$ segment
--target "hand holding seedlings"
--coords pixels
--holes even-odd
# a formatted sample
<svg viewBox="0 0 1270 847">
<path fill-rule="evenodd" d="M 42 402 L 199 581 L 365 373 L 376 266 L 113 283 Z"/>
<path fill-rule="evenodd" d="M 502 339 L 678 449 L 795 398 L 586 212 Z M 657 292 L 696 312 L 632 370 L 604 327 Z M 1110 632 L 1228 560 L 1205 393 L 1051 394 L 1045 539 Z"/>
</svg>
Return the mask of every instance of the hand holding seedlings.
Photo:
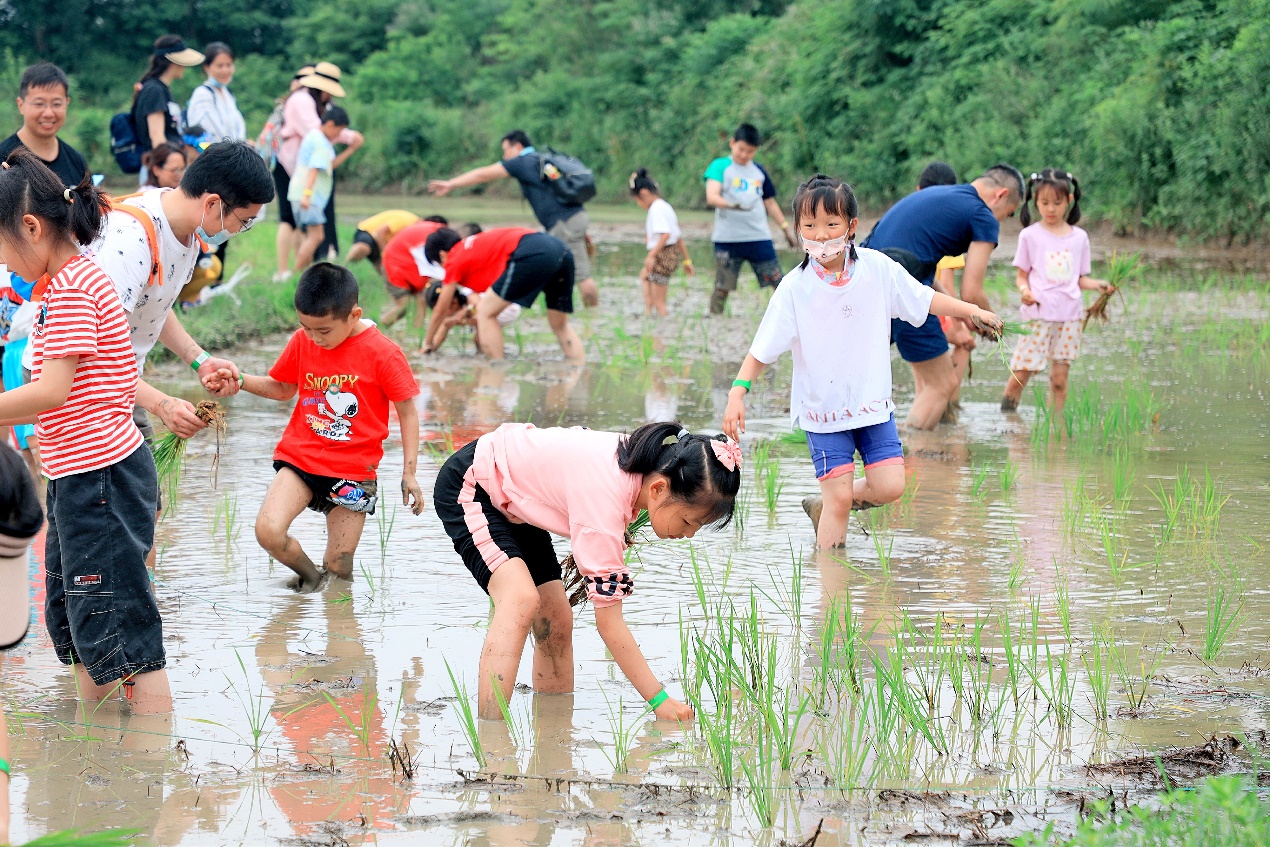
<svg viewBox="0 0 1270 847">
<path fill-rule="evenodd" d="M 195 406 L 186 400 L 169 396 L 160 401 L 154 411 L 160 418 L 168 429 L 183 439 L 188 439 L 208 426 L 208 422 L 199 417 Z"/>
</svg>

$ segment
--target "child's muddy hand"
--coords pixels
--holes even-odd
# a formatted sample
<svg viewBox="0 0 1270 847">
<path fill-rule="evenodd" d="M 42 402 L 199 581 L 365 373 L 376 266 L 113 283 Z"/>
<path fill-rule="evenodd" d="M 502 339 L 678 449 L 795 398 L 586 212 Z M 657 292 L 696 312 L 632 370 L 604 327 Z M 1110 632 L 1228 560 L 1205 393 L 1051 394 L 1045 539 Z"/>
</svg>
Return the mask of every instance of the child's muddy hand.
<svg viewBox="0 0 1270 847">
<path fill-rule="evenodd" d="M 740 441 L 739 435 L 745 431 L 745 413 L 744 406 L 742 389 L 734 387 L 733 392 L 738 392 L 730 394 L 723 421 L 723 432 L 734 441 Z"/>
<path fill-rule="evenodd" d="M 422 512 L 424 504 L 423 495 L 421 488 L 413 475 L 403 474 L 401 485 L 403 497 L 403 505 L 409 507 L 412 513 L 417 516 Z"/>
<path fill-rule="evenodd" d="M 976 307 L 975 313 L 970 317 L 976 331 L 993 341 L 997 341 L 1002 337 L 1004 326 L 1003 320 L 992 312 Z"/>
<path fill-rule="evenodd" d="M 669 697 L 659 705 L 654 712 L 655 716 L 659 719 L 683 722 L 690 721 L 696 718 L 691 706 Z"/>
<path fill-rule="evenodd" d="M 241 385 L 237 375 L 227 368 L 221 368 L 213 374 L 203 378 L 202 381 L 204 389 L 218 397 L 227 397 L 232 396 L 240 391 Z"/>
</svg>

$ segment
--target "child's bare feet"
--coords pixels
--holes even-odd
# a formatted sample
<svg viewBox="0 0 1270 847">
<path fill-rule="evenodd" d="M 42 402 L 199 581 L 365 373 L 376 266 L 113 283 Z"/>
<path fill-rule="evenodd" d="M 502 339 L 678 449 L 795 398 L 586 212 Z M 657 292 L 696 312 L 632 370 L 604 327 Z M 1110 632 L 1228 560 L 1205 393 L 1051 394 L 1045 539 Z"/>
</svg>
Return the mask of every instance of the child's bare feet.
<svg viewBox="0 0 1270 847">
<path fill-rule="evenodd" d="M 809 495 L 802 500 L 802 507 L 812 522 L 814 531 L 818 531 L 819 520 L 823 511 L 823 498 L 819 495 Z M 852 511 L 861 511 L 878 508 L 881 504 L 858 500 L 852 502 Z"/>
<path fill-rule="evenodd" d="M 1002 412 L 1013 412 L 1017 410 L 1019 403 L 1019 398 L 1012 397 L 1008 395 L 1004 395 L 1002 398 L 1000 408 Z"/>
<path fill-rule="evenodd" d="M 331 575 L 328 571 L 314 571 L 312 575 L 297 574 L 286 583 L 288 588 L 302 594 L 312 593 L 322 588 L 329 580 Z"/>
</svg>

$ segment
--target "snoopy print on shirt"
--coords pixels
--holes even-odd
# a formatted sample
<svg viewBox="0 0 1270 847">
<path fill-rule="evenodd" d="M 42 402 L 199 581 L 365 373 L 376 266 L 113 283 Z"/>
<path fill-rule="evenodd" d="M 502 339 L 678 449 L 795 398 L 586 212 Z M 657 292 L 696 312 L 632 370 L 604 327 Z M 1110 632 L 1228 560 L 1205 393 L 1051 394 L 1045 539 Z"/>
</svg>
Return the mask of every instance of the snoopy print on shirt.
<svg viewBox="0 0 1270 847">
<path fill-rule="evenodd" d="M 306 378 L 313 396 L 307 397 L 302 401 L 304 407 L 316 409 L 306 413 L 306 421 L 314 433 L 321 437 L 334 441 L 349 441 L 353 427 L 352 420 L 358 413 L 358 398 L 352 393 L 341 390 L 345 382 L 355 382 L 359 377 L 347 375 L 317 378 L 310 374 Z M 325 382 L 326 388 L 319 388 Z"/>
</svg>

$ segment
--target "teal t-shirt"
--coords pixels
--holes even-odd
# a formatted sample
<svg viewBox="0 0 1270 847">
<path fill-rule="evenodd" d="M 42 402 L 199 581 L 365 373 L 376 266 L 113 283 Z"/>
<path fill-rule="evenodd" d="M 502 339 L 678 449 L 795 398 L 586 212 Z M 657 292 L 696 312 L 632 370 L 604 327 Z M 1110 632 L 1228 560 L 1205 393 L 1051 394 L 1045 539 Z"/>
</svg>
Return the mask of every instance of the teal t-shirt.
<svg viewBox="0 0 1270 847">
<path fill-rule="evenodd" d="M 766 171 L 754 161 L 744 165 L 737 165 L 729 155 L 712 161 L 704 174 L 704 179 L 721 182 L 723 199 L 738 205 L 737 209 L 715 209 L 714 243 L 730 243 L 772 240 L 764 200 L 776 197 L 776 189 Z"/>
<path fill-rule="evenodd" d="M 333 145 L 320 129 L 314 129 L 305 135 L 299 148 L 296 167 L 288 189 L 288 201 L 297 203 L 301 202 L 310 170 L 318 170 L 310 205 L 319 209 L 325 208 L 333 189 L 333 161 L 337 156 Z"/>
</svg>

